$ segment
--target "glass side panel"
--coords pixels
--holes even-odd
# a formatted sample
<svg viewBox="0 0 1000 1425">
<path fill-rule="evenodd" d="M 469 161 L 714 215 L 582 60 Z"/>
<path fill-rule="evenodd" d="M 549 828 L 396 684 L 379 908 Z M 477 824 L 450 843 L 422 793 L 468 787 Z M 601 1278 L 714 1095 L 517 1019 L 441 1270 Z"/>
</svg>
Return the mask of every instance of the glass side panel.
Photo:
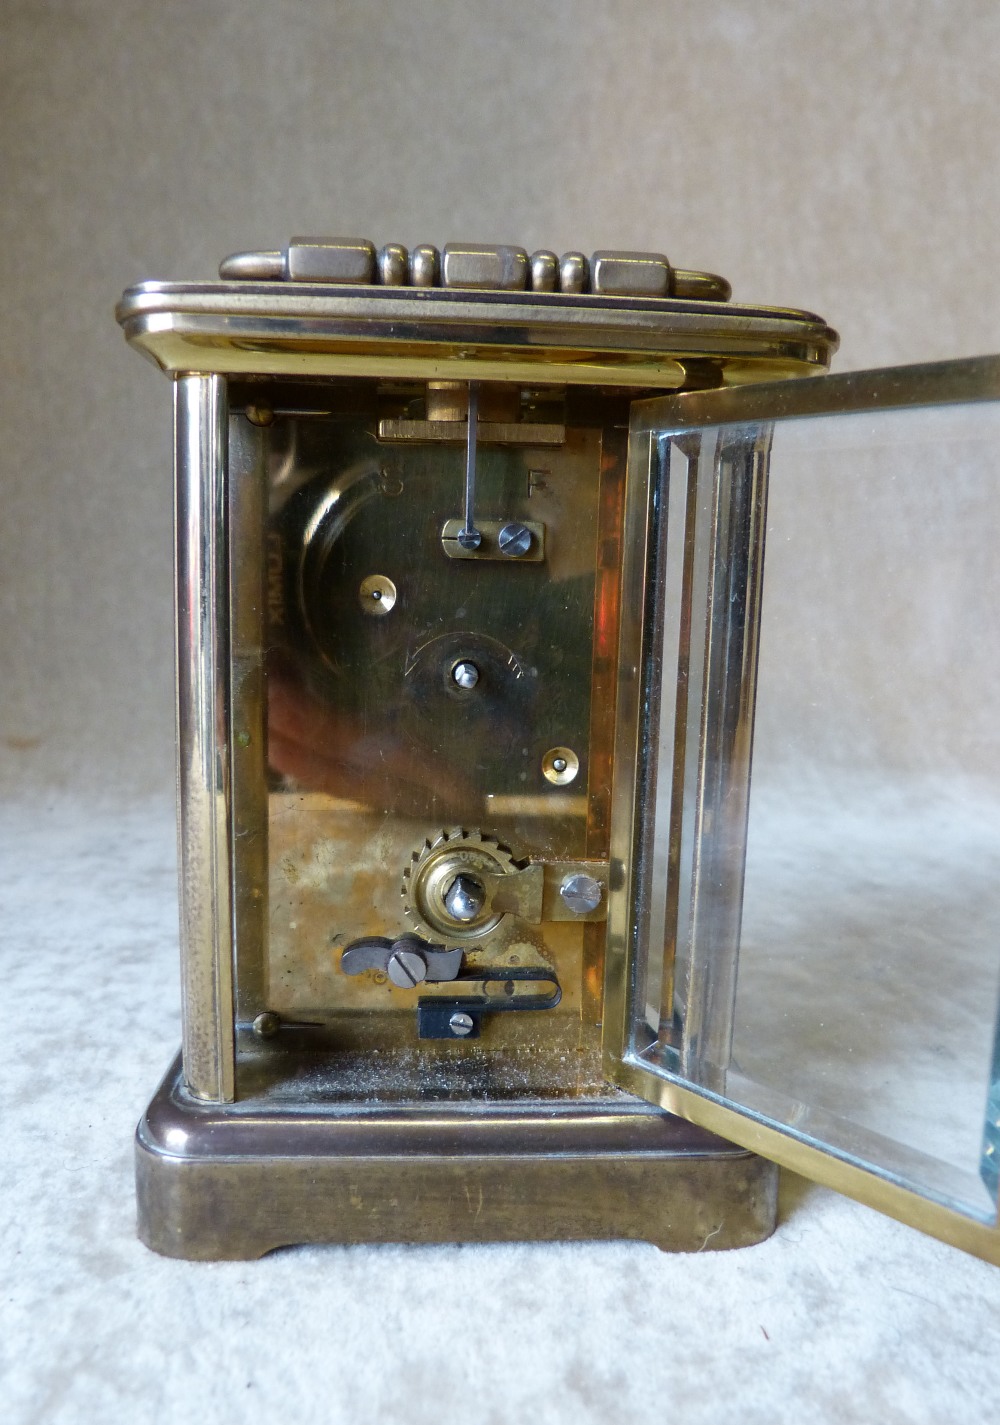
<svg viewBox="0 0 1000 1425">
<path fill-rule="evenodd" d="M 781 420 L 665 435 L 657 443 L 660 521 L 655 640 L 649 742 L 631 1057 L 975 1218 L 993 1220 L 996 1200 L 995 1056 L 1000 956 L 1000 406 L 978 403 Z M 762 581 L 755 574 L 761 530 L 765 531 Z"/>
</svg>

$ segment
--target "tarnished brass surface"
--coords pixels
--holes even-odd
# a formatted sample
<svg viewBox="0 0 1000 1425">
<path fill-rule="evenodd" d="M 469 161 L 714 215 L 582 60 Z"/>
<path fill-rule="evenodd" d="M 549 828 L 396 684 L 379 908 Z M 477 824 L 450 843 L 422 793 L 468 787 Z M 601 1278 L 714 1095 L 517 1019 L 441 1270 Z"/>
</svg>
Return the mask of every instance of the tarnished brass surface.
<svg viewBox="0 0 1000 1425">
<path fill-rule="evenodd" d="M 424 933 L 472 948 L 474 942 L 490 935 L 498 927 L 505 909 L 519 918 L 537 924 L 541 919 L 541 866 L 518 869 L 507 850 L 491 839 L 458 830 L 445 834 L 418 852 L 404 872 L 404 893 L 407 913 Z M 471 874 L 486 893 L 479 912 L 459 925 L 448 912 L 445 900 L 446 888 L 462 873 Z M 495 905 L 495 889 L 505 882 L 514 890 L 505 908 Z"/>
<path fill-rule="evenodd" d="M 825 369 L 838 342 L 837 335 L 816 316 L 795 310 L 692 301 L 517 292 L 494 294 L 431 288 L 356 288 L 237 281 L 177 283 L 145 282 L 126 290 L 116 312 L 127 338 L 166 371 L 448 379 L 629 387 L 634 390 L 678 389 L 689 381 L 688 363 L 712 363 L 714 384 L 778 378 Z"/>
<path fill-rule="evenodd" d="M 690 300 L 728 302 L 732 294 L 731 284 L 727 279 L 717 274 L 701 270 L 673 268 L 671 272 L 671 296 L 679 299 Z"/>
<path fill-rule="evenodd" d="M 626 1096 L 604 1096 L 573 1104 L 532 1099 L 504 1105 L 457 1101 L 383 1108 L 371 1103 L 357 1110 L 303 1099 L 294 1107 L 250 1101 L 226 1107 L 202 1106 L 185 1091 L 176 1063 L 139 1126 L 136 1149 L 139 1236 L 162 1255 L 203 1260 L 243 1260 L 296 1243 L 341 1243 L 635 1239 L 680 1252 L 748 1246 L 769 1236 L 775 1224 L 777 1174 L 771 1164 Z"/>
<path fill-rule="evenodd" d="M 739 390 L 686 392 L 667 400 L 656 398 L 635 404 L 633 427 L 636 432 L 675 430 L 748 420 L 773 420 L 859 411 L 990 400 L 1000 398 L 1000 357 L 993 354 L 964 359 L 849 372 L 793 384 L 761 382 Z"/>
<path fill-rule="evenodd" d="M 321 281 L 349 285 L 372 282 L 375 272 L 375 247 L 370 241 L 353 239 L 293 237 L 288 245 L 285 256 L 285 271 L 289 280 L 302 282 Z"/>
<path fill-rule="evenodd" d="M 431 427 L 430 439 L 439 438 L 434 432 L 455 430 L 460 443 L 465 444 L 470 400 L 470 387 L 467 382 L 456 380 L 428 380 L 424 388 L 424 414 Z M 492 430 L 495 435 L 511 425 L 522 434 L 526 424 L 522 419 L 522 392 L 518 386 L 500 382 L 478 382 L 475 401 L 480 443 L 488 443 L 484 432 Z M 399 427 L 414 432 L 425 423 L 418 421 L 394 421 L 390 420 L 379 423 L 379 438 L 387 438 L 385 432 Z M 554 422 L 542 423 L 536 413 L 528 424 L 545 432 Z M 560 422 L 558 444 L 565 438 L 565 431 Z"/>
<path fill-rule="evenodd" d="M 379 439 L 386 441 L 438 441 L 447 443 L 464 444 L 466 437 L 466 423 L 462 421 L 393 419 L 384 419 L 379 422 Z M 478 440 L 480 444 L 512 444 L 540 446 L 561 444 L 565 438 L 565 428 L 559 425 L 524 422 L 495 422 L 481 421 L 478 428 Z"/>
<path fill-rule="evenodd" d="M 443 1047 L 416 1038 L 416 990 L 391 984 L 374 969 L 349 977 L 340 971 L 340 953 L 356 939 L 412 934 L 466 950 L 465 974 L 501 967 L 554 971 L 562 993 L 553 1010 L 490 1016 L 481 1044 L 496 1055 L 539 1053 L 551 1035 L 572 1054 L 594 1052 L 600 1014 L 594 987 L 604 906 L 577 916 L 559 899 L 559 883 L 573 870 L 605 877 L 607 780 L 589 776 L 593 758 L 606 766 L 613 707 L 590 699 L 595 662 L 605 669 L 616 626 L 617 500 L 607 498 L 621 480 L 626 405 L 569 403 L 561 446 L 495 448 L 481 452 L 476 512 L 553 533 L 542 562 L 500 557 L 487 567 L 446 558 L 440 544 L 441 519 L 460 506 L 463 452 L 433 444 L 379 442 L 374 392 L 358 407 L 346 389 L 343 408 L 284 416 L 277 387 L 267 400 L 255 389 L 253 411 L 266 404 L 274 416 L 253 436 L 267 451 L 255 477 L 269 486 L 267 529 L 251 530 L 237 508 L 232 524 L 266 567 L 266 633 L 258 653 L 266 708 L 245 699 L 259 684 L 241 663 L 235 747 L 264 740 L 269 771 L 234 789 L 255 829 L 246 851 L 266 850 L 269 872 L 264 893 L 246 896 L 236 867 L 237 905 L 245 910 L 244 942 L 262 945 L 256 1000 L 241 999 L 241 1024 L 265 1012 L 330 1033 L 341 1045 L 408 1048 L 432 1063 Z M 453 845 L 434 883 L 429 848 L 457 836 L 479 870 L 498 876 L 496 907 L 474 926 L 451 925 L 440 900 L 461 865 Z M 553 748 L 573 764 L 573 796 L 545 769 Z M 450 674 L 463 660 L 479 670 L 473 688 L 457 688 Z M 241 449 L 248 417 L 234 414 L 231 440 Z M 360 606 L 373 589 L 380 594 L 379 618 Z M 535 876 L 535 895 L 513 894 Z"/>
<path fill-rule="evenodd" d="M 445 244 L 441 258 L 441 283 L 445 287 L 496 290 L 524 290 L 528 279 L 528 255 L 524 249 L 507 244 L 489 245 L 477 243 L 460 242 Z"/>
<path fill-rule="evenodd" d="M 825 1150 L 820 1146 L 795 1139 L 786 1132 L 739 1111 L 690 1085 L 663 1079 L 648 1063 L 633 1056 L 616 1068 L 614 1081 L 661 1107 L 720 1134 L 812 1180 L 832 1188 L 925 1233 L 1000 1266 L 1000 1228 L 974 1220 Z"/>
<path fill-rule="evenodd" d="M 606 925 L 621 939 L 621 867 L 610 860 L 617 684 L 639 680 L 618 658 L 623 543 L 643 535 L 624 493 L 628 413 L 636 396 L 806 374 L 827 367 L 837 335 L 810 313 L 723 305 L 729 286 L 711 275 L 661 270 L 655 297 L 610 295 L 640 275 L 600 264 L 593 294 L 582 255 L 536 254 L 524 270 L 541 290 L 493 292 L 440 287 L 437 250 L 302 243 L 279 263 L 300 281 L 253 280 L 253 263 L 234 259 L 231 282 L 138 285 L 117 309 L 127 339 L 173 376 L 195 420 L 178 422 L 178 566 L 185 581 L 180 622 L 193 639 L 182 674 L 182 868 L 188 876 L 185 964 L 201 966 L 185 1000 L 185 1084 L 177 1067 L 138 1131 L 140 1234 L 155 1250 L 188 1257 L 251 1257 L 291 1241 L 407 1241 L 638 1238 L 683 1251 L 758 1241 L 773 1229 L 775 1176 L 771 1166 L 609 1088 L 601 1061 Z M 463 952 L 455 980 L 409 981 L 396 940 L 417 934 Z M 448 1032 L 464 987 L 487 1004 L 473 1038 L 420 1037 L 417 1001 L 429 1036 Z M 369 936 L 398 956 L 342 971 L 342 951 Z M 445 843 L 450 860 L 414 897 L 413 879 Z M 479 871 L 482 883 L 450 903 L 455 877 Z"/>
<path fill-rule="evenodd" d="M 449 558 L 463 560 L 488 560 L 512 562 L 511 557 L 503 553 L 499 547 L 497 538 L 505 523 L 502 519 L 487 520 L 481 519 L 476 522 L 482 537 L 482 543 L 478 548 L 469 550 L 462 547 L 458 538 L 464 524 L 463 520 L 455 518 L 445 521 L 441 533 L 441 547 Z M 516 557 L 516 562 L 529 563 L 542 563 L 545 558 L 545 525 L 541 522 L 524 519 L 519 522 L 531 533 L 532 542 L 527 552 Z"/>
<path fill-rule="evenodd" d="M 615 295 L 668 296 L 727 302 L 732 294 L 729 281 L 711 272 L 673 268 L 662 254 L 617 251 L 595 253 L 589 262 L 582 253 L 568 253 L 560 260 L 553 251 L 542 249 L 529 256 L 524 249 L 507 244 L 447 243 L 442 254 L 431 244 L 420 244 L 411 255 L 401 243 L 385 243 L 376 254 L 369 240 L 334 238 L 292 239 L 285 249 L 242 252 L 229 255 L 220 262 L 219 275 L 222 280 L 269 282 L 300 281 L 377 283 L 388 286 L 455 287 L 497 291 L 523 290 L 527 285 L 535 292 L 569 292 L 587 291 L 586 274 L 593 275 L 589 290 Z M 658 272 L 653 281 L 643 280 L 652 261 Z"/>
<path fill-rule="evenodd" d="M 591 257 L 591 286 L 594 293 L 633 296 L 665 297 L 669 292 L 671 283 L 671 269 L 668 259 L 663 254 L 613 251 L 597 251 Z"/>
</svg>

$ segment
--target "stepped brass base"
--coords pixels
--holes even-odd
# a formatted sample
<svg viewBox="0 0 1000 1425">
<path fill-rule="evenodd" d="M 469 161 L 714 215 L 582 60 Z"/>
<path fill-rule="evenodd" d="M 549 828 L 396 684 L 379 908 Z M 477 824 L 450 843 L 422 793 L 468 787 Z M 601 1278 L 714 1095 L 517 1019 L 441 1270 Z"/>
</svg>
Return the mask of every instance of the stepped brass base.
<svg viewBox="0 0 1000 1425">
<path fill-rule="evenodd" d="M 193 1098 L 184 1088 L 178 1059 L 158 1091 L 137 1131 L 136 1156 L 139 1234 L 145 1245 L 166 1256 L 205 1260 L 254 1259 L 277 1247 L 305 1243 L 414 1243 L 626 1239 L 647 1240 L 665 1250 L 692 1251 L 751 1245 L 769 1236 L 776 1222 L 777 1170 L 772 1164 L 681 1120 L 625 1096 L 585 1099 L 373 1105 L 311 1101 L 291 1106 L 263 1099 L 216 1106 Z"/>
</svg>

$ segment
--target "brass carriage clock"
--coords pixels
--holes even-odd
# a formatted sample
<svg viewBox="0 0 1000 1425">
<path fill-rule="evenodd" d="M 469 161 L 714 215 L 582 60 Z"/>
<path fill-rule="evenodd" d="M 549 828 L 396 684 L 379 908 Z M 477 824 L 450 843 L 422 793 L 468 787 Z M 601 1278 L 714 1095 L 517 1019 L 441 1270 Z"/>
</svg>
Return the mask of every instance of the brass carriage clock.
<svg viewBox="0 0 1000 1425">
<path fill-rule="evenodd" d="M 630 1237 L 681 1250 L 749 1244 L 772 1231 L 780 1161 L 996 1260 L 996 1080 L 1000 740 L 985 709 L 1000 660 L 995 624 L 1000 363 L 993 359 L 825 377 L 837 336 L 810 313 L 730 304 L 728 283 L 645 252 L 552 253 L 476 244 L 405 248 L 346 239 L 294 239 L 285 250 L 227 257 L 217 282 L 143 283 L 126 291 L 117 313 L 128 340 L 172 377 L 176 427 L 177 639 L 183 1051 L 138 1128 L 139 1233 L 157 1252 L 240 1259 L 289 1243 Z"/>
</svg>

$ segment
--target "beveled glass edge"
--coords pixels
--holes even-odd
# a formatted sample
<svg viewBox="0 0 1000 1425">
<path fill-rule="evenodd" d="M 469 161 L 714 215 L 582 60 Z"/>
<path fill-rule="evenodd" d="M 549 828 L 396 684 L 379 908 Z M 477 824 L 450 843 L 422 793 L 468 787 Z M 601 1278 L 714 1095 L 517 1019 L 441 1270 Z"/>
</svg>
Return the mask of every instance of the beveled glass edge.
<svg viewBox="0 0 1000 1425">
<path fill-rule="evenodd" d="M 794 1130 L 777 1127 L 724 1104 L 715 1094 L 645 1067 L 632 1057 L 626 1057 L 608 1074 L 616 1084 L 669 1112 L 689 1120 L 822 1185 L 827 1186 L 908 1225 L 992 1263 L 1000 1266 L 1000 1230 L 919 1194 L 897 1182 L 844 1159 L 828 1148 L 816 1147 L 794 1136 Z"/>
<path fill-rule="evenodd" d="M 1000 355 L 986 355 L 954 360 L 863 370 L 833 375 L 809 376 L 792 382 L 777 381 L 690 392 L 638 401 L 634 408 L 634 429 L 655 431 L 661 435 L 690 428 L 744 422 L 767 421 L 925 405 L 952 404 L 1000 399 Z"/>
<path fill-rule="evenodd" d="M 612 857 L 613 878 L 609 906 L 608 998 L 604 1044 L 604 1069 L 610 1081 L 658 1106 L 709 1129 L 796 1172 L 984 1260 L 1000 1266 L 1000 1229 L 912 1190 L 901 1183 L 794 1136 L 794 1129 L 774 1126 L 723 1101 L 710 1091 L 643 1065 L 629 1048 L 634 966 L 633 930 L 624 893 L 616 904 L 615 879 L 633 896 L 636 883 L 633 860 L 616 865 L 616 858 L 632 857 L 640 807 L 635 786 L 640 764 L 639 730 L 640 695 L 637 689 L 618 703 L 627 725 L 619 730 L 619 756 L 630 756 L 631 791 L 626 776 L 617 780 L 618 818 L 613 824 Z M 630 429 L 630 493 L 625 509 L 633 538 L 626 538 L 623 589 L 634 588 L 638 570 L 648 567 L 650 531 L 637 526 L 641 511 L 651 511 L 651 477 L 657 438 L 702 427 L 864 411 L 987 401 L 1000 398 L 1000 356 L 985 356 L 960 360 L 658 397 L 635 402 Z M 623 636 L 627 626 L 633 646 L 649 648 L 645 597 L 628 599 L 627 591 L 623 600 Z M 644 453 L 633 469 L 633 451 Z M 639 653 L 633 671 L 643 666 Z"/>
<path fill-rule="evenodd" d="M 227 507 L 228 403 L 226 382 L 217 375 L 188 375 L 175 381 L 175 608 L 177 720 L 177 791 L 183 1050 L 184 1076 L 194 1095 L 211 1101 L 228 1101 L 234 1097 L 235 1037 L 233 1007 L 233 949 L 231 900 L 231 810 L 228 511 Z"/>
<path fill-rule="evenodd" d="M 656 442 L 653 432 L 630 430 L 626 474 L 622 547 L 621 602 L 610 837 L 610 856 L 602 1044 L 604 1072 L 614 1082 L 631 1039 L 631 1008 L 634 992 L 636 915 L 639 868 L 636 854 L 643 814 L 642 773 L 642 737 L 645 720 L 644 697 L 645 665 L 653 639 L 652 582 L 649 575 L 654 551 L 654 518 Z"/>
<path fill-rule="evenodd" d="M 676 817 L 678 846 L 690 845 L 690 906 L 677 942 L 687 967 L 682 1036 L 684 1069 L 704 1084 L 723 1073 L 730 1059 L 745 867 L 771 424 L 749 426 L 738 441 L 728 441 L 723 430 L 707 452 L 701 439 L 691 470 L 697 486 L 691 512 L 693 547 L 704 541 L 704 584 L 695 574 L 690 593 L 691 642 L 703 648 L 696 678 L 688 677 L 690 701 L 684 742 L 668 750 L 676 777 L 683 762 L 691 768 L 683 791 L 675 780 L 671 799 L 681 797 Z M 695 947 L 710 946 L 710 959 Z"/>
<path fill-rule="evenodd" d="M 637 1046 L 626 1055 L 630 1062 L 709 1095 L 724 1106 L 736 1105 L 738 1111 L 844 1160 L 865 1166 L 867 1170 L 968 1217 L 994 1226 L 996 1222 L 996 1203 L 990 1189 L 972 1167 L 961 1168 L 947 1158 L 916 1147 L 836 1111 L 797 1099 L 794 1095 L 745 1074 L 730 1064 L 724 1085 L 716 1087 L 706 1082 L 694 1083 L 681 1064 L 678 1051 L 653 1044 L 647 1050 Z"/>
<path fill-rule="evenodd" d="M 267 639 L 265 613 L 267 607 L 265 533 L 268 492 L 266 428 L 252 423 L 242 410 L 230 411 L 228 425 L 228 540 L 230 549 L 228 599 L 229 618 L 230 738 L 232 845 L 238 849 L 232 864 L 232 919 L 235 1015 L 237 1022 L 250 1023 L 264 1008 L 266 923 L 269 898 L 265 648 Z M 240 1040 L 236 1038 L 236 1096 L 240 1095 Z"/>
<path fill-rule="evenodd" d="M 701 546 L 700 572 L 685 573 L 691 607 L 683 616 L 688 644 L 698 652 L 697 668 L 688 678 L 690 701 L 680 745 L 668 749 L 661 772 L 670 781 L 673 805 L 683 784 L 682 813 L 672 831 L 691 849 L 692 900 L 689 930 L 718 944 L 710 975 L 694 974 L 685 988 L 684 1063 L 702 1080 L 708 1064 L 727 1061 L 735 982 L 737 934 L 746 833 L 768 457 L 770 424 L 762 423 L 747 444 L 684 448 L 688 463 L 684 540 Z M 638 980 L 645 966 L 646 866 L 642 848 L 649 839 L 649 800 L 654 791 L 657 770 L 646 744 L 648 726 L 656 722 L 659 683 L 675 685 L 679 669 L 663 667 L 663 610 L 658 565 L 661 544 L 670 477 L 661 468 L 660 436 L 637 421 L 631 433 L 626 487 L 621 640 L 612 823 L 604 1040 L 607 1073 L 631 1048 L 638 1019 Z M 703 858 L 709 883 L 717 889 L 720 871 L 727 890 L 720 906 L 704 905 L 701 891 Z M 699 828 L 705 812 L 715 830 L 710 845 L 705 845 Z M 735 636 L 731 637 L 733 607 L 743 609 Z"/>
</svg>

